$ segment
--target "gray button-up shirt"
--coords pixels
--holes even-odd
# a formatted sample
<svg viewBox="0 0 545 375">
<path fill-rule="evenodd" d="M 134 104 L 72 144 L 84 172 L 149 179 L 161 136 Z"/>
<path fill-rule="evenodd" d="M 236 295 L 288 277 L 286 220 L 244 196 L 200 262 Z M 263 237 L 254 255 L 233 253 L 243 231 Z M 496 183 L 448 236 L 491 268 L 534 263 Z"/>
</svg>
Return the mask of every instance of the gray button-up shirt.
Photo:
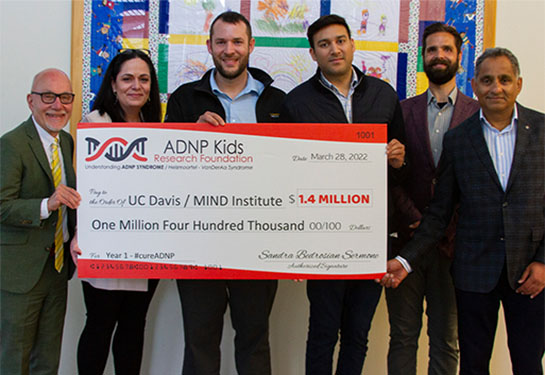
<svg viewBox="0 0 545 375">
<path fill-rule="evenodd" d="M 449 127 L 453 113 L 457 95 L 457 88 L 455 87 L 448 96 L 448 101 L 442 108 L 439 106 L 437 101 L 429 89 L 427 92 L 427 115 L 429 136 L 430 144 L 435 166 L 438 164 L 442 150 L 442 143 L 443 137 Z"/>
</svg>

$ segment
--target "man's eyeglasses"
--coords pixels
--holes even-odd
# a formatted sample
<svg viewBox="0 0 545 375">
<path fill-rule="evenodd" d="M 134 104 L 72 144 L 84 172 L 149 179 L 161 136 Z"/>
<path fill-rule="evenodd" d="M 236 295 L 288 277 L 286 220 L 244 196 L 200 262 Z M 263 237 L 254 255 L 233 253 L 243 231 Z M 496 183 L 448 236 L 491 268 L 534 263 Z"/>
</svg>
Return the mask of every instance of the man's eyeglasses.
<svg viewBox="0 0 545 375">
<path fill-rule="evenodd" d="M 42 102 L 46 104 L 51 104 L 55 102 L 57 97 L 59 97 L 61 103 L 64 104 L 70 104 L 74 101 L 75 94 L 66 92 L 58 94 L 51 92 L 41 92 L 43 93 L 31 91 L 31 94 L 40 95 Z"/>
</svg>

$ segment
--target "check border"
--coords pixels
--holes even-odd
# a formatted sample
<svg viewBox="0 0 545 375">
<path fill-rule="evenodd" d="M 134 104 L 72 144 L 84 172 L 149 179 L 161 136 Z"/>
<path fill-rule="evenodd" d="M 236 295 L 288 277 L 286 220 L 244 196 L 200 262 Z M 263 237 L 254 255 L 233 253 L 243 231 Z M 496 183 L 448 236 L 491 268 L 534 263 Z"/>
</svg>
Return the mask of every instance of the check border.
<svg viewBox="0 0 545 375">
<path fill-rule="evenodd" d="M 387 127 L 383 124 L 271 124 L 267 123 L 253 124 L 230 124 L 220 127 L 209 126 L 201 124 L 175 123 L 109 123 L 105 124 L 97 123 L 79 123 L 77 129 L 136 128 L 181 130 L 238 135 L 245 135 L 302 140 L 343 142 L 356 143 L 387 143 Z M 100 259 L 80 259 L 78 266 L 80 277 L 97 278 L 176 278 L 199 279 L 373 279 L 382 277 L 383 273 L 341 274 L 316 274 L 289 272 L 274 272 L 226 268 L 218 269 L 202 267 L 204 266 L 139 261 Z M 362 131 L 374 132 L 374 138 L 358 138 L 357 134 Z"/>
</svg>

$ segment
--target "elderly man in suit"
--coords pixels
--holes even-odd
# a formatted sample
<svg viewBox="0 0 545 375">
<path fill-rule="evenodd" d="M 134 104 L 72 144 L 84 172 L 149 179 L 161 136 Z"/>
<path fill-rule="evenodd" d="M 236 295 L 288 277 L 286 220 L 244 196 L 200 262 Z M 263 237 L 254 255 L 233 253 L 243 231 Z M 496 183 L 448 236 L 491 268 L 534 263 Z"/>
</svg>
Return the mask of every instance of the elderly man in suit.
<svg viewBox="0 0 545 375">
<path fill-rule="evenodd" d="M 405 126 L 407 158 L 410 166 L 409 175 L 404 184 L 393 188 L 392 193 L 396 208 L 398 238 L 391 238 L 392 257 L 396 255 L 402 246 L 406 244 L 419 224 L 423 213 L 432 198 L 437 167 L 441 153 L 443 137 L 446 131 L 455 127 L 479 109 L 479 103 L 457 90 L 456 76 L 461 58 L 462 39 L 454 27 L 440 23 L 434 23 L 425 28 L 422 38 L 422 54 L 425 72 L 429 80 L 429 89 L 424 93 L 401 102 Z M 454 220 L 439 244 L 439 251 L 432 252 L 420 265 L 413 267 L 413 271 L 398 289 L 386 289 L 390 328 L 390 342 L 388 356 L 388 375 L 415 375 L 418 341 L 422 325 L 423 303 L 425 298 L 428 321 L 429 351 L 428 375 L 456 375 L 458 364 L 457 321 L 454 287 L 449 272 L 453 250 Z"/>
<path fill-rule="evenodd" d="M 35 75 L 27 100 L 32 116 L 20 125 L 0 138 L 1 171 L 0 176 L 0 315 L 0 373 L 13 375 L 20 374 L 57 374 L 58 370 L 67 294 L 67 281 L 73 272 L 68 243 L 73 234 L 75 225 L 75 209 L 79 205 L 80 197 L 75 188 L 75 173 L 72 165 L 73 141 L 70 135 L 62 130 L 69 120 L 74 96 L 69 78 L 61 70 L 47 69 Z"/>
<path fill-rule="evenodd" d="M 461 368 L 459 374 L 489 374 L 489 366 L 497 323 L 499 304 L 503 305 L 513 374 L 535 375 L 544 373 L 541 364 L 545 343 L 544 311 L 545 261 L 544 236 L 545 222 L 545 115 L 522 106 L 515 101 L 523 86 L 517 59 L 510 51 L 502 48 L 487 49 L 478 59 L 472 86 L 482 109 L 445 135 L 438 182 L 432 202 L 412 240 L 401 250 L 399 258 L 388 261 L 387 272 L 380 282 L 385 286 L 396 287 L 407 276 L 409 267 L 417 266 L 438 242 L 447 226 L 454 210 L 458 206 L 458 219 L 452 270 L 457 302 Z"/>
</svg>

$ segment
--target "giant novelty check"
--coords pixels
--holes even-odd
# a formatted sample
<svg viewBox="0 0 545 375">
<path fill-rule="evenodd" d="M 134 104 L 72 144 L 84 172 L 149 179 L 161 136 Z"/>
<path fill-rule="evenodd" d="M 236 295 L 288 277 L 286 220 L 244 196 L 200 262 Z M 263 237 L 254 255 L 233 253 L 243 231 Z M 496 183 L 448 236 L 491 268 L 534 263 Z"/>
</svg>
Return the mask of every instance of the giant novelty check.
<svg viewBox="0 0 545 375">
<path fill-rule="evenodd" d="M 386 264 L 387 216 L 387 162 L 385 152 L 387 137 L 385 125 L 351 124 L 231 124 L 221 127 L 199 124 L 83 124 L 78 124 L 78 187 L 82 200 L 78 213 L 78 240 L 83 253 L 78 262 L 79 277 L 266 279 L 299 278 L 311 279 L 374 278 L 384 273 Z"/>
</svg>

